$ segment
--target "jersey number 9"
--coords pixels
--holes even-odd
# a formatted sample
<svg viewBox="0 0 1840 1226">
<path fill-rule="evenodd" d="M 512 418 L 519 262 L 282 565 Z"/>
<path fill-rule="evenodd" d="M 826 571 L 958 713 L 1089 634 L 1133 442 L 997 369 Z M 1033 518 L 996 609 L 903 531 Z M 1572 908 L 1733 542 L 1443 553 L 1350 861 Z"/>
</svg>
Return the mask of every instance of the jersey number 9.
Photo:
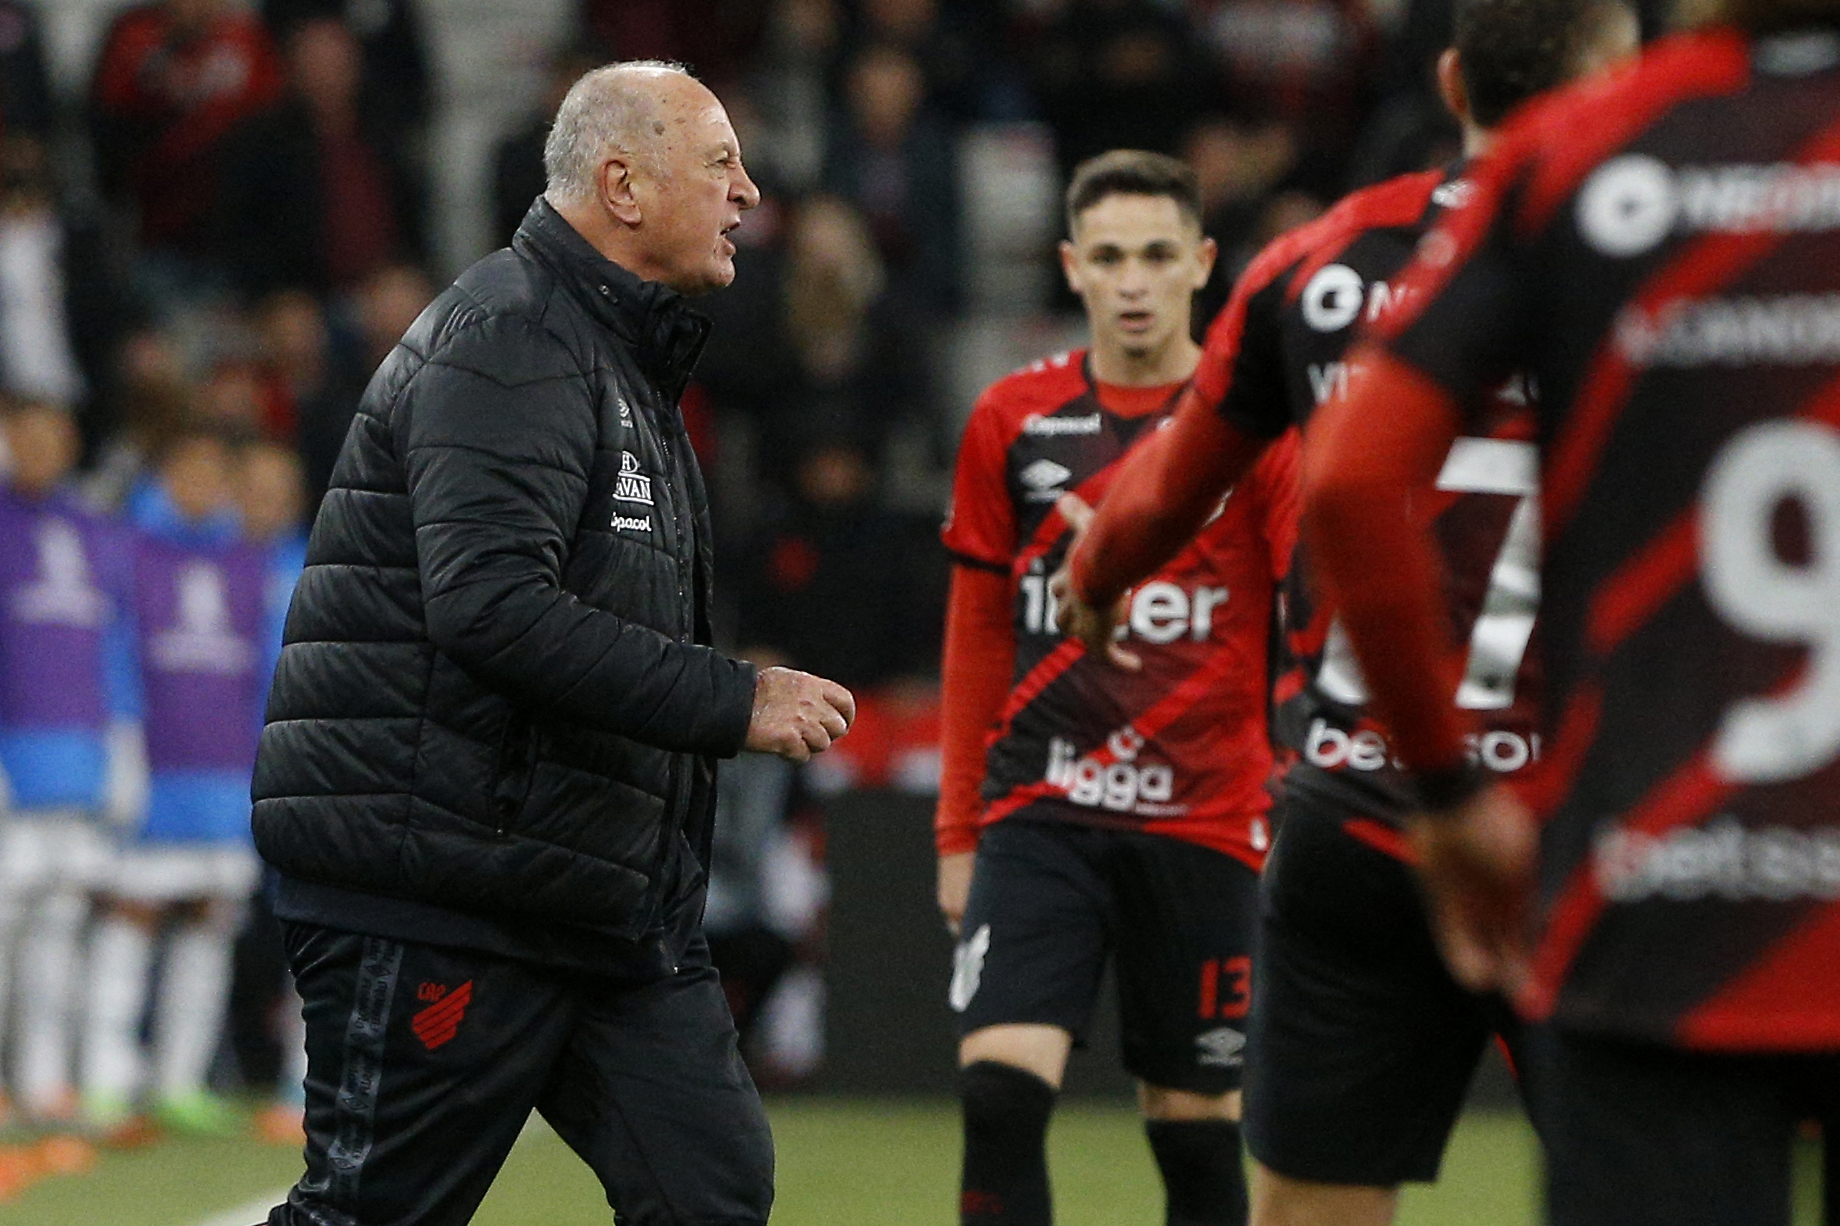
<svg viewBox="0 0 1840 1226">
<path fill-rule="evenodd" d="M 1725 711 L 1710 752 L 1719 775 L 1735 783 L 1770 783 L 1797 779 L 1822 768 L 1840 751 L 1840 432 L 1814 421 L 1778 419 L 1751 425 L 1726 443 L 1709 468 L 1701 490 L 1700 545 L 1702 589 L 1713 609 L 1736 629 L 1763 641 L 1804 645 L 1809 655 L 1795 682 L 1768 696 L 1740 699 Z M 1808 532 L 1807 562 L 1794 564 L 1780 557 L 1773 527 L 1778 508 L 1789 499 L 1801 503 Z"/>
</svg>

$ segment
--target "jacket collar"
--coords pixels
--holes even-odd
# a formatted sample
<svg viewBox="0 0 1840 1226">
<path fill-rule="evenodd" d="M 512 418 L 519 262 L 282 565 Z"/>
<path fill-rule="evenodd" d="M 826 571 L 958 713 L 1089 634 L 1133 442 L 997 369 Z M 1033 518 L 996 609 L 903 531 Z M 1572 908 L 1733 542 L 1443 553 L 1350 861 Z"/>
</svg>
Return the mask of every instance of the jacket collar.
<svg viewBox="0 0 1840 1226">
<path fill-rule="evenodd" d="M 554 269 L 578 296 L 590 314 L 630 346 L 641 367 L 675 402 L 681 395 L 709 334 L 710 320 L 690 308 L 681 294 L 660 282 L 646 281 L 603 256 L 542 197 L 538 197 L 526 214 L 513 241 L 514 248 L 524 247 Z"/>
</svg>

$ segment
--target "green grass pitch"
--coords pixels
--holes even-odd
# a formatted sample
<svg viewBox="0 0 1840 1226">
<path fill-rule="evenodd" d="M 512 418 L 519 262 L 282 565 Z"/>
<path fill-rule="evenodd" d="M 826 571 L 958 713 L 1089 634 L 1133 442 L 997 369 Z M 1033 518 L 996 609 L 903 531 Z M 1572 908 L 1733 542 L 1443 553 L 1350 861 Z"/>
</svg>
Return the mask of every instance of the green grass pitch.
<svg viewBox="0 0 1840 1226">
<path fill-rule="evenodd" d="M 775 1226 L 952 1226 L 958 1148 L 956 1108 L 941 1100 L 862 1100 L 794 1097 L 769 1100 L 780 1155 Z M 244 1141 L 171 1141 L 149 1150 L 110 1155 L 89 1175 L 48 1180 L 0 1207 L 0 1226 L 255 1226 L 260 1212 L 219 1221 L 219 1217 L 285 1187 L 298 1172 L 298 1155 Z M 1158 1181 L 1135 1114 L 1123 1104 L 1068 1102 L 1057 1113 L 1050 1140 L 1058 1226 L 1149 1226 L 1162 1220 Z M 1442 1181 L 1436 1186 L 1407 1188 L 1398 1226 L 1532 1226 L 1536 1221 L 1537 1158 L 1531 1133 L 1516 1116 L 1477 1113 L 1464 1118 L 1447 1156 Z M 607 1226 L 611 1219 L 593 1177 L 551 1132 L 537 1127 L 518 1145 L 475 1221 L 477 1226 Z M 1803 1161 L 1800 1222 L 1818 1222 L 1812 1203 L 1814 1162 Z"/>
</svg>

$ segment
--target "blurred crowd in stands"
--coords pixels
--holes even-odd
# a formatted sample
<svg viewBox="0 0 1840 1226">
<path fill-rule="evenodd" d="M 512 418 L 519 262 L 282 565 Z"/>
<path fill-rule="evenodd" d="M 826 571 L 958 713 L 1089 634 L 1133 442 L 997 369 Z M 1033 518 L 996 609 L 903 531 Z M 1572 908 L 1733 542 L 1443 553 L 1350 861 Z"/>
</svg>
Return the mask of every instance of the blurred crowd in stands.
<svg viewBox="0 0 1840 1226">
<path fill-rule="evenodd" d="M 1040 275 L 1008 283 L 983 275 L 975 198 L 1021 193 L 1021 182 L 975 182 L 969 151 L 994 132 L 1002 149 L 1042 149 L 1036 195 L 1053 202 L 1056 175 L 1103 149 L 1126 145 L 1182 155 L 1196 167 L 1222 258 L 1199 318 L 1209 319 L 1251 253 L 1352 187 L 1456 155 L 1456 134 L 1436 103 L 1429 66 L 1448 35 L 1449 0 L 578 0 L 570 34 L 551 46 L 542 94 L 497 143 L 478 189 L 489 194 L 493 242 L 508 242 L 543 181 L 540 155 L 548 115 L 579 72 L 613 57 L 686 61 L 726 102 L 765 200 L 740 229 L 737 283 L 700 303 L 717 326 L 683 406 L 716 499 L 726 646 L 831 676 L 861 693 L 867 718 L 820 771 L 736 767 L 710 929 L 729 948 L 744 1021 L 782 978 L 805 976 L 763 1064 L 767 1080 L 797 1078 L 815 1065 L 813 961 L 824 890 L 813 791 L 856 785 L 931 786 L 932 697 L 946 575 L 935 533 L 967 387 L 1004 372 L 959 369 L 992 333 L 1018 333 L 1017 363 L 1044 337 L 1071 335 L 1053 264 L 1059 212 L 1047 207 L 1020 257 Z M 160 0 L 123 8 L 107 26 L 80 97 L 52 89 L 43 30 L 47 1 L 0 0 L 0 395 L 8 405 L 68 414 L 81 445 L 73 484 L 98 512 L 133 517 L 178 441 L 210 436 L 248 496 L 226 479 L 211 514 L 269 541 L 293 539 L 310 520 L 368 375 L 435 291 L 475 253 L 438 250 L 431 183 L 442 95 L 429 34 L 444 0 Z M 233 1033 L 246 1073 L 268 1077 L 277 1061 L 268 1011 L 251 1007 Z M 242 974 L 268 985 L 246 999 L 275 1000 L 281 977 L 270 931 L 251 929 Z"/>
</svg>

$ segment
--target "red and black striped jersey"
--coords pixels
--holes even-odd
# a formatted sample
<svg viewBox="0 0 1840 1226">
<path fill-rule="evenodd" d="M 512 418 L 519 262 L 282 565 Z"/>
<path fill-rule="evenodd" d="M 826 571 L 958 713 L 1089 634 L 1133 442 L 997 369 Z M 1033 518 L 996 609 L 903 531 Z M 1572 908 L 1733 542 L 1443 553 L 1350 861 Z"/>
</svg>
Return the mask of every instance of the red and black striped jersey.
<svg viewBox="0 0 1840 1226">
<path fill-rule="evenodd" d="M 1318 220 L 1272 242 L 1244 273 L 1226 309 L 1211 327 L 1193 385 L 1236 429 L 1265 438 L 1307 423 L 1315 408 L 1346 396 L 1353 376 L 1346 354 L 1362 324 L 1394 305 L 1402 291 L 1394 282 L 1437 215 L 1472 190 L 1467 178 L 1425 171 L 1353 193 Z M 1445 602 L 1453 628 L 1470 642 L 1467 672 L 1456 701 L 1484 717 L 1469 750 L 1476 761 L 1504 774 L 1525 768 L 1543 752 L 1535 718 L 1537 680 L 1528 650 L 1538 599 L 1538 503 L 1525 380 L 1502 381 L 1471 428 L 1450 450 L 1438 483 L 1444 502 L 1431 510 L 1446 563 Z M 1333 610 L 1313 592 L 1306 550 L 1299 547 L 1284 584 L 1284 653 L 1275 692 L 1277 738 L 1297 757 L 1284 786 L 1328 797 L 1361 813 L 1395 820 L 1418 807 L 1409 780 L 1395 760 L 1386 730 L 1368 713 L 1366 685 Z"/>
<path fill-rule="evenodd" d="M 1266 710 L 1275 587 L 1296 532 L 1296 452 L 1293 438 L 1278 446 L 1229 494 L 1209 526 L 1169 564 L 1132 591 L 1124 631 L 1144 668 L 1130 673 L 1088 656 L 1081 642 L 1058 633 L 1048 581 L 1063 559 L 1073 534 L 1055 504 L 1065 492 L 1096 505 L 1127 449 L 1166 420 L 1181 386 L 1163 388 L 1145 402 L 1139 389 L 1094 386 L 1082 350 L 1046 359 L 996 382 L 978 400 L 961 444 L 945 544 L 959 563 L 1001 571 L 1012 581 L 1015 652 L 1014 684 L 987 745 L 981 826 L 1015 815 L 1172 835 L 1234 855 L 1256 868 L 1263 862 L 1273 758 Z"/>
<path fill-rule="evenodd" d="M 1568 1027 L 1718 1049 L 1840 1048 L 1840 587 L 1840 30 L 1747 39 L 1725 30 L 1662 43 L 1630 71 L 1541 103 L 1502 133 L 1469 204 L 1446 215 L 1405 282 L 1407 299 L 1378 329 L 1388 356 L 1431 378 L 1460 408 L 1511 367 L 1535 372 L 1544 524 L 1542 647 L 1549 752 L 1522 789 L 1543 819 L 1541 928 L 1530 1005 Z"/>
</svg>

